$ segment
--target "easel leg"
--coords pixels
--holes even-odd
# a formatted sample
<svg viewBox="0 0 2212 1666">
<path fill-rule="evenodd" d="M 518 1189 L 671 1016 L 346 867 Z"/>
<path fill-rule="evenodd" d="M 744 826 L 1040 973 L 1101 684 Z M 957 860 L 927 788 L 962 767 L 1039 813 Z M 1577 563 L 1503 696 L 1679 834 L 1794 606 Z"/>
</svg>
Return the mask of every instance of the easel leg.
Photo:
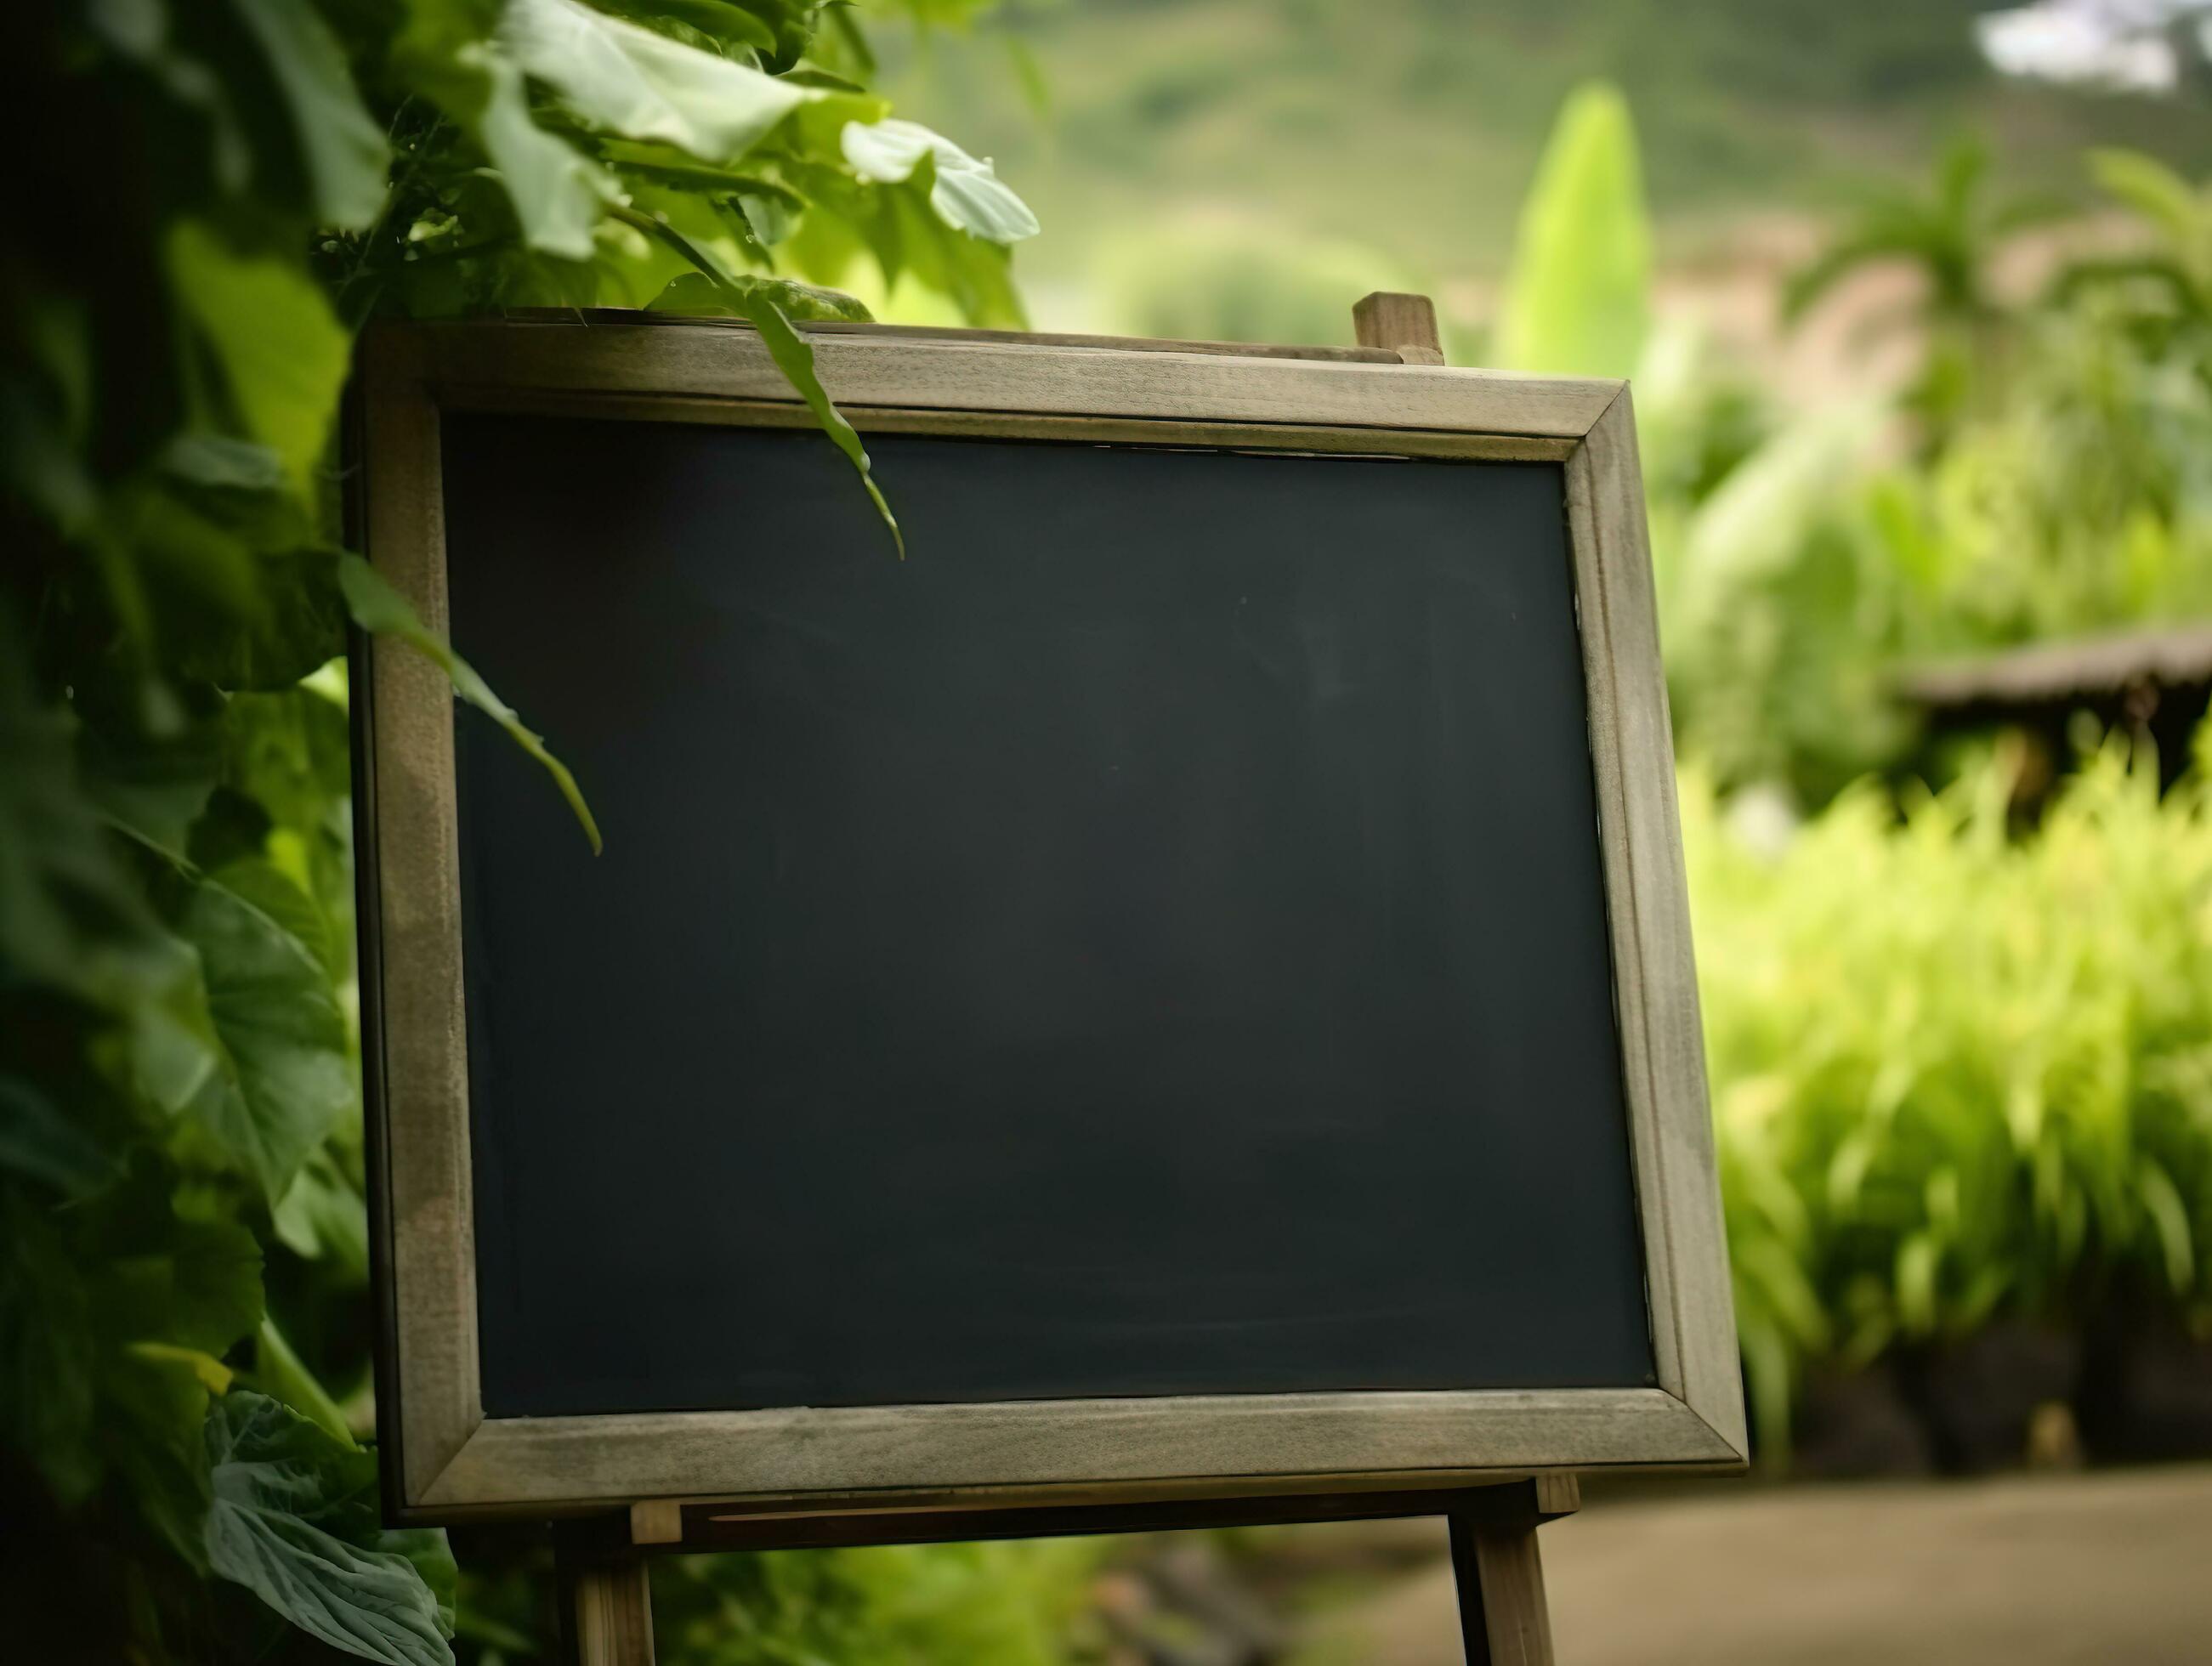
<svg viewBox="0 0 2212 1666">
<path fill-rule="evenodd" d="M 585 1560 L 556 1537 L 556 1561 L 565 1659 L 569 1666 L 655 1666 L 647 1566 L 642 1560 Z"/>
<path fill-rule="evenodd" d="M 1459 1601 L 1465 1657 L 1469 1666 L 1553 1666 L 1554 1658 L 1536 1534 L 1539 1517 L 1533 1514 L 1519 1522 L 1483 1519 L 1456 1512 L 1449 1517 L 1451 1552 Z"/>
</svg>

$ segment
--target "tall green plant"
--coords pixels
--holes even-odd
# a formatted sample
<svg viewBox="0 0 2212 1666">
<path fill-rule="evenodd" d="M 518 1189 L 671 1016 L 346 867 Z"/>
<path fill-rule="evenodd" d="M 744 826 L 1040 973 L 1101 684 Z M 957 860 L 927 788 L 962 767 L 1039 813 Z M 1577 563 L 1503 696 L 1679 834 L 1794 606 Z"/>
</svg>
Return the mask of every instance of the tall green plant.
<svg viewBox="0 0 2212 1666">
<path fill-rule="evenodd" d="M 11 109 L 46 112 L 0 191 L 9 232 L 0 262 L 0 1602 L 17 1646 L 40 1659 L 285 1658 L 328 1650 L 415 1666 L 451 1660 L 457 1574 L 441 1535 L 380 1529 L 368 1420 L 345 677 L 338 656 L 347 621 L 413 642 L 451 673 L 457 694 L 542 757 L 592 834 L 585 798 L 521 719 L 337 539 L 334 431 L 354 331 L 376 314 L 441 316 L 514 306 L 659 305 L 743 315 L 864 477 L 867 457 L 816 379 L 804 323 L 860 310 L 823 284 L 865 259 L 940 289 L 980 322 L 1018 318 L 1006 251 L 1036 223 L 988 166 L 865 91 L 866 43 L 846 10 L 782 0 L 87 0 L 0 11 L 0 88 Z M 958 16 L 964 0 L 927 0 L 913 15 Z"/>
<path fill-rule="evenodd" d="M 1589 82 L 1574 91 L 1563 104 L 1523 205 L 1494 344 L 1495 361 L 1505 368 L 1563 374 L 1625 377 L 1637 367 L 1651 322 L 1652 236 L 1632 120 L 1624 95 L 1608 82 Z"/>
</svg>

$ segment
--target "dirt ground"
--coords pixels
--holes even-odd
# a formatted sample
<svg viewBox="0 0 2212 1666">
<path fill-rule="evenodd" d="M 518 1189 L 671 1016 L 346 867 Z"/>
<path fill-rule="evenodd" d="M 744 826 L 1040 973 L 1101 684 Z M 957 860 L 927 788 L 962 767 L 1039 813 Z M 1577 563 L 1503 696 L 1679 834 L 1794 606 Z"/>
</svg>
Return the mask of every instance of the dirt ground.
<svg viewBox="0 0 2212 1666">
<path fill-rule="evenodd" d="M 2178 1666 L 2212 1663 L 2212 1465 L 2170 1469 L 1960 1481 L 1760 1489 L 1717 1481 L 1707 1495 L 1598 1502 L 1543 1529 L 1541 1545 L 1561 1666 L 1863 1666 L 1864 1663 L 1942 1662 L 1947 1666 Z M 1461 1658 L 1449 1568 L 1438 1563 L 1317 1625 L 1309 1660 L 1377 1666 L 1459 1666 Z"/>
</svg>

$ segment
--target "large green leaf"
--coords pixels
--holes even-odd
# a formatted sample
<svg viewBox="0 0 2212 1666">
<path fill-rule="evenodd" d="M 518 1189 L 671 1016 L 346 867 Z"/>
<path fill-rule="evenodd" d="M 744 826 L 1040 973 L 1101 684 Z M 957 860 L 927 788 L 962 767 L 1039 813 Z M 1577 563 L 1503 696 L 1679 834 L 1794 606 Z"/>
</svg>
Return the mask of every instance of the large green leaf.
<svg viewBox="0 0 2212 1666">
<path fill-rule="evenodd" d="M 216 1572 L 248 1588 L 295 1626 L 346 1653 L 398 1666 L 449 1666 L 450 1598 L 442 1602 L 407 1551 L 426 1556 L 427 1547 L 407 1542 L 391 1549 L 375 1547 L 374 1454 L 349 1445 L 275 1400 L 241 1390 L 226 1396 L 211 1408 L 205 1431 L 214 1499 L 205 1525 L 207 1557 Z"/>
<path fill-rule="evenodd" d="M 1623 377 L 1633 370 L 1650 325 L 1652 237 L 1632 124 L 1625 98 L 1610 84 L 1593 82 L 1572 92 L 1561 110 L 1522 210 L 1496 344 L 1497 360 L 1504 368 L 1542 373 Z"/>
<path fill-rule="evenodd" d="M 568 142 L 540 128 L 530 116 L 521 70 L 511 59 L 483 47 L 471 47 L 467 59 L 481 66 L 486 79 L 486 96 L 475 121 L 477 136 L 502 181 L 529 247 L 564 258 L 582 261 L 592 253 L 595 229 L 605 203 L 616 194 L 615 182 Z"/>
<path fill-rule="evenodd" d="M 167 274 L 175 294 L 224 372 L 232 409 L 248 436 L 275 452 L 295 488 L 304 488 L 327 442 L 349 362 L 349 341 L 321 292 L 299 267 L 279 259 L 236 254 L 211 227 L 186 219 L 173 225 L 166 245 Z"/>
<path fill-rule="evenodd" d="M 319 218 L 331 227 L 359 230 L 373 222 L 384 200 L 389 155 L 382 132 L 362 104 L 337 40 L 314 9 L 301 0 L 232 0 L 259 44 L 290 107 L 295 129 L 313 182 Z"/>
<path fill-rule="evenodd" d="M 602 13 L 575 0 L 510 0 L 501 21 L 499 40 L 526 73 L 552 88 L 572 111 L 592 125 L 629 138 L 666 142 L 708 161 L 731 161 L 750 149 L 799 106 L 820 94 Z"/>
<path fill-rule="evenodd" d="M 599 828 L 570 771 L 546 749 L 541 736 L 526 727 L 519 715 L 443 638 L 423 625 L 410 604 L 363 559 L 349 553 L 340 558 L 340 581 L 355 620 L 366 631 L 394 636 L 438 664 L 461 697 L 488 714 L 550 773 L 582 825 L 595 853 L 603 848 Z"/>
<path fill-rule="evenodd" d="M 996 178 L 991 161 L 975 158 L 951 141 L 919 124 L 894 119 L 867 125 L 849 121 L 842 130 L 841 146 L 847 161 L 862 178 L 878 183 L 903 183 L 927 157 L 934 164 L 934 180 L 930 190 L 930 204 L 948 224 L 996 244 L 1010 244 L 1037 234 L 1039 222 L 1021 198 Z"/>
<path fill-rule="evenodd" d="M 306 1156 L 356 1104 L 343 1015 L 325 969 L 310 948 L 264 910 L 214 877 L 191 882 L 175 925 L 179 933 L 199 952 L 205 984 L 210 1045 L 204 1079 L 190 1101 L 189 1110 L 228 1154 L 258 1181 L 272 1207 L 284 1195 Z"/>
</svg>

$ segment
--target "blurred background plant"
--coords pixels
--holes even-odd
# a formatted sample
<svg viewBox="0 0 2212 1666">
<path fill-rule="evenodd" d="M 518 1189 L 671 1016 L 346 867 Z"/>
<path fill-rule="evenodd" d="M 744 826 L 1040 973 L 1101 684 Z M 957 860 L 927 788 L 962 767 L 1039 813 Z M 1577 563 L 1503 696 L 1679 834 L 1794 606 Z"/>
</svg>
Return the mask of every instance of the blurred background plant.
<svg viewBox="0 0 2212 1666">
<path fill-rule="evenodd" d="M 448 665 L 459 695 L 539 753 L 589 832 L 589 788 L 346 553 L 333 441 L 351 337 L 379 316 L 639 305 L 747 318 L 857 465 L 792 322 L 858 314 L 1246 340 L 1346 340 L 1352 300 L 1375 287 L 1437 293 L 1453 362 L 1635 379 L 1742 1333 L 1761 1460 L 1773 1468 L 1975 1468 L 2023 1461 L 2053 1404 L 2091 1458 L 2204 1450 L 2212 1409 L 2147 1414 L 2146 1360 L 2212 1361 L 2212 786 L 2184 754 L 2212 663 L 1958 725 L 1911 692 L 1923 668 L 2212 617 L 2212 185 L 2202 5 L 2099 8 L 1757 0 L 1336 3 L 730 0 L 82 0 L 0 19 L 0 86 L 52 123 L 9 175 L 0 404 L 7 557 L 0 592 L 0 1608 L 70 1619 L 46 1657 L 518 1660 L 547 1649 L 544 1563 L 508 1535 L 386 1533 L 374 1505 L 343 630 L 394 630 Z M 692 1662 L 1171 1657 L 1120 1547 L 1047 1544 L 672 1562 L 659 1577 L 665 1655 Z M 998 153 L 1054 228 L 1012 283 L 1007 251 L 1037 223 L 983 154 Z M 897 119 L 878 88 L 920 114 L 953 110 L 962 145 Z"/>
</svg>

